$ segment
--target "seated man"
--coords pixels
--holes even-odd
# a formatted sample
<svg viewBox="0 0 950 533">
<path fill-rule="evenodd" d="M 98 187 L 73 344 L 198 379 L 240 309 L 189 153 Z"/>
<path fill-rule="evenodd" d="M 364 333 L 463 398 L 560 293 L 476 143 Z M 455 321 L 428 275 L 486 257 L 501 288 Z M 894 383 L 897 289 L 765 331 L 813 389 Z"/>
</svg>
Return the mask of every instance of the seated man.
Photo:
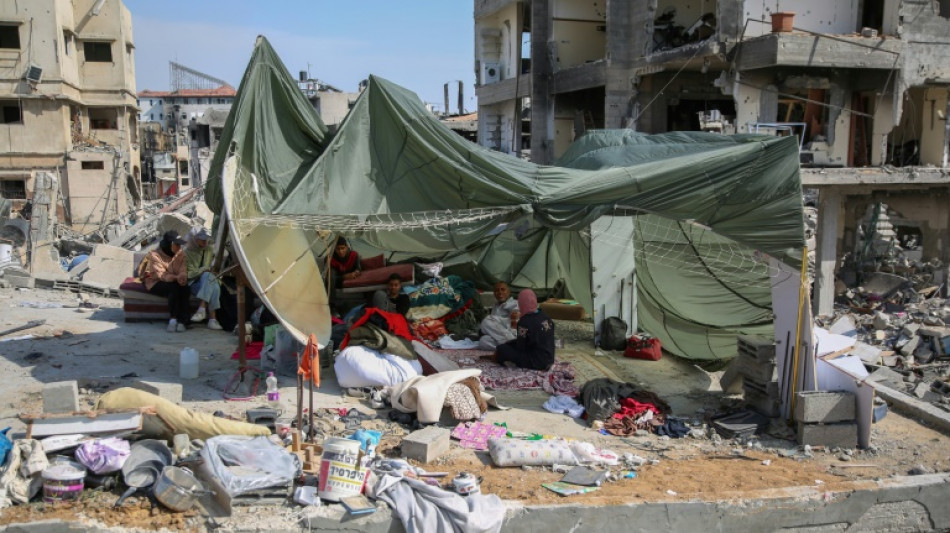
<svg viewBox="0 0 950 533">
<path fill-rule="evenodd" d="M 518 302 L 510 296 L 509 286 L 504 282 L 499 282 L 494 285 L 493 293 L 497 301 L 492 308 L 490 314 L 483 319 L 480 326 L 480 330 L 483 335 L 479 339 L 479 349 L 491 351 L 495 350 L 498 345 L 512 340 L 516 337 L 514 330 L 519 319 Z"/>
<path fill-rule="evenodd" d="M 361 267 L 359 255 L 349 247 L 345 238 L 339 237 L 335 246 L 334 254 L 331 259 L 331 266 L 333 273 L 335 287 L 339 288 L 343 286 L 343 281 L 357 278 L 361 272 Z"/>
<path fill-rule="evenodd" d="M 493 361 L 503 365 L 509 361 L 522 368 L 538 370 L 548 370 L 554 362 L 555 356 L 555 346 L 554 323 L 544 312 L 539 310 L 536 296 L 529 288 L 520 292 L 518 296 L 518 305 L 521 317 L 517 325 L 517 337 L 513 340 L 498 346 L 493 357 Z"/>
<path fill-rule="evenodd" d="M 191 231 L 189 235 L 190 239 L 185 250 L 188 282 L 191 294 L 200 300 L 199 310 L 191 317 L 191 322 L 200 322 L 208 317 L 207 328 L 221 331 L 222 327 L 216 319 L 216 312 L 220 307 L 220 298 L 221 288 L 218 280 L 211 270 L 213 258 L 213 250 L 209 245 L 210 235 L 205 228 L 199 228 Z"/>
<path fill-rule="evenodd" d="M 410 307 L 410 301 L 409 296 L 401 293 L 402 285 L 402 280 L 398 274 L 394 273 L 388 278 L 386 291 L 378 290 L 373 294 L 372 305 L 384 311 L 398 313 L 404 316 L 408 311 Z"/>
</svg>

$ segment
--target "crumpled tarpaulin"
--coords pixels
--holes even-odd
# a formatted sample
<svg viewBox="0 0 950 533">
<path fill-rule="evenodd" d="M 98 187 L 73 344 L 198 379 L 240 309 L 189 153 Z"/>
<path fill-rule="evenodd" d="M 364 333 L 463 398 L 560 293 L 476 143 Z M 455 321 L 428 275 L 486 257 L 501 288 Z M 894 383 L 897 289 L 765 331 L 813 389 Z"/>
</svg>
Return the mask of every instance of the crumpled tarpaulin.
<svg viewBox="0 0 950 533">
<path fill-rule="evenodd" d="M 505 516 L 505 507 L 502 501 L 497 495 L 476 493 L 464 497 L 438 487 L 433 487 L 420 480 L 386 474 L 381 477 L 375 487 L 375 496 L 389 505 L 401 521 L 407 533 L 454 532 L 465 533 L 500 532 Z"/>
</svg>

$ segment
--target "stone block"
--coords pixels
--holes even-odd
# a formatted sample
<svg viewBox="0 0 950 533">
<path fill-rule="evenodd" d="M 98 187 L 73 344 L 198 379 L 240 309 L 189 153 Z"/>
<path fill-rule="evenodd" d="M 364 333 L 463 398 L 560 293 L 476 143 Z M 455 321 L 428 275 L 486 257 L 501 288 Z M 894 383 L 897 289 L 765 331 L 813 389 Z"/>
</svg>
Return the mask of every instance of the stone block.
<svg viewBox="0 0 950 533">
<path fill-rule="evenodd" d="M 823 445 L 828 447 L 855 448 L 857 445 L 857 423 L 852 421 L 850 422 L 842 422 L 827 424 L 808 424 L 799 422 L 798 426 L 797 439 L 798 443 L 802 445 L 806 444 L 811 445 Z"/>
<path fill-rule="evenodd" d="M 740 353 L 732 364 L 744 378 L 749 378 L 763 384 L 777 380 L 777 369 L 774 361 L 763 362 L 745 353 Z"/>
<path fill-rule="evenodd" d="M 805 391 L 796 393 L 796 402 L 794 416 L 795 421 L 807 423 L 827 423 L 843 421 L 852 421 L 855 417 L 855 398 L 852 393 L 844 392 L 816 391 Z"/>
<path fill-rule="evenodd" d="M 449 449 L 450 441 L 450 430 L 446 428 L 441 428 L 434 426 L 430 426 L 423 429 L 415 431 L 403 439 L 401 446 L 402 455 L 407 458 L 415 460 L 421 463 L 429 463 L 435 460 Z"/>
<path fill-rule="evenodd" d="M 165 382 L 160 382 L 141 380 L 137 380 L 132 385 L 132 387 L 158 396 L 175 403 L 181 403 L 183 395 L 183 387 L 181 383 Z"/>
<path fill-rule="evenodd" d="M 743 378 L 736 365 L 732 364 L 725 369 L 720 379 L 720 386 L 724 393 L 729 394 L 738 394 L 742 393 L 743 382 Z"/>
<path fill-rule="evenodd" d="M 44 413 L 51 414 L 71 413 L 79 410 L 79 391 L 77 381 L 64 381 L 45 384 L 42 395 Z"/>
<path fill-rule="evenodd" d="M 26 288 L 31 289 L 35 288 L 35 278 L 26 271 L 18 268 L 8 268 L 3 271 L 3 278 L 14 288 Z"/>
</svg>

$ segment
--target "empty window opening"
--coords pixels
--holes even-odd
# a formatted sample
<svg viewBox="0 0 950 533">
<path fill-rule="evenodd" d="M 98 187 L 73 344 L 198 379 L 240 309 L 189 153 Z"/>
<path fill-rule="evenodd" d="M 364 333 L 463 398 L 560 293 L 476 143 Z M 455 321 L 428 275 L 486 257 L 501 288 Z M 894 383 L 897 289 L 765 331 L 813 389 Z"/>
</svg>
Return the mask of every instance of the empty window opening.
<svg viewBox="0 0 950 533">
<path fill-rule="evenodd" d="M 4 198 L 13 200 L 18 199 L 26 199 L 26 184 L 25 180 L 0 180 L 0 195 Z"/>
<path fill-rule="evenodd" d="M 83 43 L 84 45 L 85 60 L 88 62 L 113 62 L 111 47 L 111 42 L 88 41 Z"/>
<path fill-rule="evenodd" d="M 0 48 L 5 49 L 20 49 L 19 25 L 0 25 Z"/>
<path fill-rule="evenodd" d="M 81 166 L 82 170 L 104 170 L 104 161 L 82 161 Z"/>
<path fill-rule="evenodd" d="M 66 56 L 71 56 L 73 47 L 74 46 L 73 42 L 73 38 L 71 34 L 68 30 L 63 30 L 63 39 L 64 51 Z"/>
<path fill-rule="evenodd" d="M 22 112 L 21 105 L 19 100 L 0 100 L 0 123 L 7 124 L 22 124 Z"/>
<path fill-rule="evenodd" d="M 111 108 L 89 108 L 89 120 L 91 129 L 118 129 L 117 122 L 118 114 L 116 110 Z"/>
</svg>

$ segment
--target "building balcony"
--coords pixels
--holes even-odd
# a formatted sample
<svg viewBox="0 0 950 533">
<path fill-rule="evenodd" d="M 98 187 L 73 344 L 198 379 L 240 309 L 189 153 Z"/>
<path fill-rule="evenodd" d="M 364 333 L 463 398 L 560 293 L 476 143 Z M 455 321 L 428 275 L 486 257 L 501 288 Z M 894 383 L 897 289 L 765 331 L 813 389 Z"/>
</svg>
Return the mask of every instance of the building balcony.
<svg viewBox="0 0 950 533">
<path fill-rule="evenodd" d="M 904 48 L 904 43 L 900 40 L 893 38 L 849 36 L 829 36 L 798 32 L 793 33 L 773 33 L 746 40 L 733 46 L 729 55 L 735 58 L 739 71 L 782 66 L 837 68 L 876 69 L 888 70 L 901 67 L 898 60 Z"/>
<path fill-rule="evenodd" d="M 886 167 L 838 168 L 801 168 L 801 178 L 803 187 L 812 188 L 837 187 L 857 187 L 890 188 L 894 189 L 907 188 L 918 188 L 922 186 L 950 186 L 950 168 L 928 167 Z"/>
</svg>

